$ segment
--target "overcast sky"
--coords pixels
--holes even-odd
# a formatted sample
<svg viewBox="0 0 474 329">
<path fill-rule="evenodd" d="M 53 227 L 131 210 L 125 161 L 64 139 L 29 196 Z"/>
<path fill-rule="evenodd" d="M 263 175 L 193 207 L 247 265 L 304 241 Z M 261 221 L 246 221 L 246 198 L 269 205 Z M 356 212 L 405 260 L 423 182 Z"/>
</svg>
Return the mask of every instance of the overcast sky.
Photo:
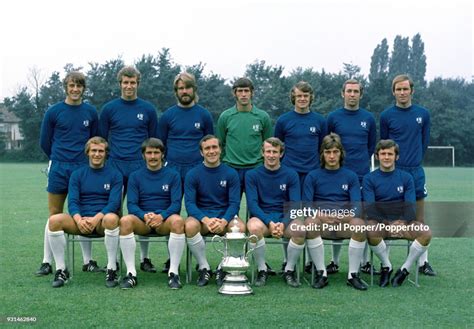
<svg viewBox="0 0 474 329">
<path fill-rule="evenodd" d="M 242 75 L 246 65 L 257 60 L 264 60 L 271 65 L 283 65 L 286 73 L 298 67 L 320 69 L 335 73 L 341 71 L 344 62 L 359 65 L 366 76 L 369 72 L 371 52 L 386 37 L 391 51 L 395 35 L 412 37 L 417 33 L 421 34 L 427 57 L 427 77 L 430 81 L 436 76 L 472 78 L 473 74 L 473 6 L 469 0 L 427 1 L 405 0 L 382 1 L 378 0 L 173 0 L 168 1 L 148 0 L 87 0 L 75 1 L 53 0 L 7 0 L 0 3 L 1 58 L 0 69 L 0 101 L 5 97 L 14 95 L 20 86 L 26 85 L 29 72 L 32 68 L 39 69 L 46 78 L 54 71 L 63 72 L 63 66 L 67 63 L 88 68 L 88 62 L 102 63 L 121 56 L 128 65 L 144 54 L 157 54 L 163 47 L 170 48 L 173 60 L 178 64 L 191 65 L 201 62 L 206 63 L 206 73 L 215 72 L 227 79 Z"/>
</svg>

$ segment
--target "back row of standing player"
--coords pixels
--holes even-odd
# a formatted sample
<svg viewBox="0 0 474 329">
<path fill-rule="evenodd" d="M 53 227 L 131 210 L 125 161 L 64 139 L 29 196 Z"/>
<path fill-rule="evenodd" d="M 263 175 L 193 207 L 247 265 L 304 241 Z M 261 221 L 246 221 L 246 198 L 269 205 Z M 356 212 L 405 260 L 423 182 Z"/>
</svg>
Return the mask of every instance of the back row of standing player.
<svg viewBox="0 0 474 329">
<path fill-rule="evenodd" d="M 155 106 L 137 96 L 141 73 L 133 67 L 125 67 L 117 74 L 122 96 L 104 105 L 99 119 L 96 109 L 81 100 L 86 86 L 85 76 L 78 72 L 69 72 L 64 81 L 66 100 L 54 105 L 47 111 L 42 125 L 40 141 L 42 148 L 51 161 L 48 180 L 48 207 L 50 216 L 62 212 L 67 194 L 68 182 L 72 171 L 88 162 L 83 152 L 85 142 L 92 136 L 100 135 L 107 139 L 110 145 L 110 164 L 122 173 L 125 188 L 130 173 L 144 166 L 140 147 L 142 142 L 149 137 L 158 137 L 165 143 L 168 166 L 178 170 L 183 181 L 187 171 L 203 161 L 197 145 L 203 136 L 214 133 L 212 118 L 209 112 L 198 104 L 197 84 L 193 76 L 185 72 L 177 75 L 173 83 L 177 104 L 166 111 L 158 121 Z M 334 132 L 340 135 L 346 152 L 345 166 L 358 174 L 360 180 L 370 169 L 370 161 L 376 142 L 376 128 L 374 115 L 358 106 L 363 93 L 363 87 L 357 80 L 348 80 L 343 85 L 341 95 L 344 101 L 343 107 L 329 114 L 327 121 L 320 114 L 309 111 L 315 97 L 312 87 L 306 82 L 299 82 L 291 89 L 290 98 L 295 110 L 283 114 L 276 122 L 274 135 L 285 142 L 286 148 L 283 164 L 297 170 L 301 183 L 308 172 L 319 167 L 319 148 L 322 140 L 327 133 Z M 235 81 L 232 88 L 236 104 L 222 113 L 219 118 L 216 133 L 223 145 L 222 161 L 238 171 L 243 192 L 245 184 L 245 173 L 262 163 L 261 146 L 263 141 L 272 135 L 271 119 L 267 113 L 252 104 L 254 86 L 248 78 L 240 78 Z M 409 171 L 414 177 L 417 193 L 417 219 L 423 221 L 423 200 L 426 196 L 425 180 L 421 162 L 429 142 L 430 119 L 428 111 L 411 103 L 414 88 L 411 79 L 403 74 L 393 80 L 392 91 L 397 103 L 382 113 L 380 123 L 380 139 L 394 139 L 400 146 L 400 157 L 396 166 Z M 52 257 L 45 233 L 44 259 L 38 274 L 50 274 Z M 89 246 L 83 246 L 85 269 L 94 267 Z M 142 244 L 142 266 L 148 257 L 147 244 Z M 427 261 L 426 254 L 420 260 L 420 265 Z"/>
</svg>

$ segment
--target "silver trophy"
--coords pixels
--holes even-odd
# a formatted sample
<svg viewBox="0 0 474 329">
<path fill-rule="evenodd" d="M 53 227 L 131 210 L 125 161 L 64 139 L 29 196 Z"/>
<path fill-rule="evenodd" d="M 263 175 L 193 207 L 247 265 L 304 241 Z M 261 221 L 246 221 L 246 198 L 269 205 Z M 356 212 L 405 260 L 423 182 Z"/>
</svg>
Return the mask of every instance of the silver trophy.
<svg viewBox="0 0 474 329">
<path fill-rule="evenodd" d="M 250 265 L 248 260 L 248 256 L 253 250 L 245 251 L 248 240 L 253 239 L 257 240 L 256 235 L 247 236 L 239 231 L 238 221 L 234 218 L 233 225 L 231 228 L 231 232 L 229 232 L 223 237 L 217 235 L 212 238 L 212 242 L 223 242 L 224 246 L 224 250 L 218 249 L 215 243 L 213 245 L 216 251 L 220 252 L 223 256 L 221 264 L 222 270 L 228 273 L 224 279 L 223 283 L 219 290 L 219 293 L 229 295 L 245 295 L 253 293 L 245 273 Z"/>
</svg>

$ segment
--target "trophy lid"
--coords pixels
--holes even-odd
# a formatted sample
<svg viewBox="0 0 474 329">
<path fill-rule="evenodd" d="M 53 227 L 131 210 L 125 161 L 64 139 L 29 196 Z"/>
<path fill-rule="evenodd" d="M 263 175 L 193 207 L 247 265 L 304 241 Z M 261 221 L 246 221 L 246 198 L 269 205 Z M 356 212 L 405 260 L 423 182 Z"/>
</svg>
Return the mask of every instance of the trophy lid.
<svg viewBox="0 0 474 329">
<path fill-rule="evenodd" d="M 229 239 L 241 239 L 245 238 L 245 234 L 240 232 L 240 229 L 238 223 L 237 216 L 235 216 L 231 223 L 231 232 L 226 233 L 226 238 Z"/>
</svg>

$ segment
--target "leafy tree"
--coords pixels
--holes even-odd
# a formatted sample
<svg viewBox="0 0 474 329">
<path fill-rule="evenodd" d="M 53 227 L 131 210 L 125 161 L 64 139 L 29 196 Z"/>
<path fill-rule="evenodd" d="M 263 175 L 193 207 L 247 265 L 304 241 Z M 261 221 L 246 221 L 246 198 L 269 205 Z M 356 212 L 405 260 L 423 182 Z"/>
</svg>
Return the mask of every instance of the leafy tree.
<svg viewBox="0 0 474 329">
<path fill-rule="evenodd" d="M 410 53 L 409 38 L 407 37 L 404 38 L 399 35 L 397 35 L 394 40 L 394 44 L 389 64 L 389 73 L 388 77 L 390 82 L 396 75 L 408 73 L 409 65 L 408 66 Z"/>
<path fill-rule="evenodd" d="M 417 86 L 424 88 L 426 85 L 425 77 L 426 71 L 426 56 L 424 52 L 424 43 L 421 38 L 421 36 L 418 32 L 412 39 L 412 43 L 409 55 L 408 62 L 408 69 L 407 71 Z"/>
<path fill-rule="evenodd" d="M 291 86 L 289 86 L 288 81 L 283 75 L 284 67 L 282 66 L 274 66 L 266 65 L 265 61 L 260 61 L 256 60 L 254 63 L 247 65 L 246 70 L 244 75 L 253 81 L 254 87 L 254 102 L 256 106 L 268 112 L 271 118 L 275 120 L 287 109 L 291 106 L 288 100 L 288 96 Z"/>
<path fill-rule="evenodd" d="M 117 75 L 120 69 L 126 66 L 121 58 L 117 58 L 109 61 L 103 64 L 93 63 L 89 63 L 90 68 L 87 72 L 87 88 L 84 99 L 86 99 L 100 111 L 104 104 L 113 99 L 120 96 L 120 91 L 119 84 L 117 80 Z"/>
<path fill-rule="evenodd" d="M 172 59 L 169 48 L 163 48 L 158 54 L 158 58 L 156 59 L 157 73 L 155 88 L 156 95 L 157 99 L 157 107 L 159 111 L 163 112 L 170 107 L 176 103 L 175 92 L 174 94 L 173 83 L 176 75 L 182 71 L 181 66 L 175 63 Z"/>
<path fill-rule="evenodd" d="M 381 43 L 377 45 L 371 58 L 371 63 L 369 77 L 369 82 L 363 100 L 368 103 L 367 109 L 378 116 L 391 101 L 390 87 L 390 83 L 388 80 L 388 71 L 390 59 L 389 58 L 389 48 L 386 37 L 384 38 Z"/>
<path fill-rule="evenodd" d="M 360 73 L 361 69 L 360 66 L 352 64 L 352 62 L 350 63 L 343 63 L 343 74 L 345 75 L 346 79 L 359 79 L 362 77 Z"/>
</svg>

